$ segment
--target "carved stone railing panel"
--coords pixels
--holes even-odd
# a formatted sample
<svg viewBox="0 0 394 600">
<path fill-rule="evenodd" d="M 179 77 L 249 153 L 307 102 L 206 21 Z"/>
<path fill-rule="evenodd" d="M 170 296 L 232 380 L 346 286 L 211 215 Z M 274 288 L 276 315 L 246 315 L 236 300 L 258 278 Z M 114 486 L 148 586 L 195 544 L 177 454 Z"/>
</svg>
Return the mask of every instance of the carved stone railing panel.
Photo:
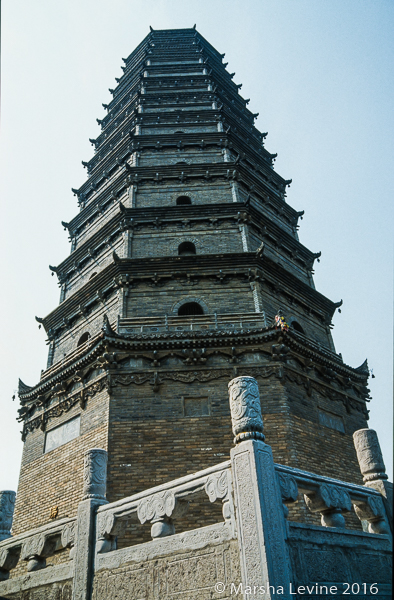
<svg viewBox="0 0 394 600">
<path fill-rule="evenodd" d="M 98 509 L 96 530 L 97 534 L 97 553 L 104 553 L 116 549 L 116 537 L 124 533 L 129 521 L 134 521 L 142 524 L 151 523 L 151 535 L 153 539 L 165 537 L 175 533 L 174 521 L 187 513 L 189 500 L 199 498 L 206 493 L 212 503 L 220 499 L 223 504 L 223 515 L 225 522 L 229 523 L 234 533 L 234 511 L 231 493 L 231 474 L 228 461 L 219 465 L 168 483 L 113 503 L 102 506 Z"/>
</svg>

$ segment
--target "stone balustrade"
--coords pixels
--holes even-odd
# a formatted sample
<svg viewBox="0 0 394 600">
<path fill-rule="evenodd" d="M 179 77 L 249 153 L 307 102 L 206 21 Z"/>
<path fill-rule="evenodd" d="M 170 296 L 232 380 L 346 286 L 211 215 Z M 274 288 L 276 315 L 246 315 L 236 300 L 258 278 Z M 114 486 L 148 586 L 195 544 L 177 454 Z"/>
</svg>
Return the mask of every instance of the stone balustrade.
<svg viewBox="0 0 394 600">
<path fill-rule="evenodd" d="M 390 530 L 381 494 L 373 489 L 314 474 L 282 465 L 276 464 L 275 468 L 279 481 L 286 517 L 288 513 L 288 506 L 297 502 L 300 492 L 302 493 L 307 507 L 312 513 L 321 513 L 321 524 L 326 527 L 346 528 L 346 524 L 343 514 L 353 510 L 360 520 L 368 522 L 368 531 L 372 533 L 387 534 Z"/>
<path fill-rule="evenodd" d="M 44 525 L 41 527 L 13 537 L 10 537 L 0 543 L 0 581 L 8 578 L 9 572 L 17 566 L 20 560 L 27 562 L 27 572 L 37 571 L 46 567 L 46 559 L 58 551 L 66 548 L 70 548 L 70 559 L 72 559 L 76 533 L 76 518 L 70 519 L 62 519 L 55 522 Z"/>
<path fill-rule="evenodd" d="M 196 315 L 188 317 L 170 315 L 163 317 L 149 317 L 119 318 L 118 323 L 118 327 L 119 333 L 126 334 L 134 334 L 143 333 L 148 335 L 160 332 L 162 333 L 167 331 L 176 332 L 215 330 L 236 330 L 238 331 L 263 328 L 267 326 L 264 313 L 237 313 L 233 314 L 218 315 L 214 314 Z"/>
<path fill-rule="evenodd" d="M 176 520 L 186 514 L 188 510 L 189 501 L 207 495 L 210 502 L 221 501 L 224 521 L 230 524 L 234 531 L 235 526 L 234 519 L 234 509 L 231 490 L 231 476 L 230 461 L 226 461 L 213 467 L 145 491 L 119 501 L 99 507 L 97 514 L 97 543 L 96 548 L 98 553 L 104 553 L 116 549 L 116 537 L 123 534 L 129 522 L 149 523 L 151 527 L 151 535 L 152 539 L 162 538 L 175 534 Z"/>
</svg>

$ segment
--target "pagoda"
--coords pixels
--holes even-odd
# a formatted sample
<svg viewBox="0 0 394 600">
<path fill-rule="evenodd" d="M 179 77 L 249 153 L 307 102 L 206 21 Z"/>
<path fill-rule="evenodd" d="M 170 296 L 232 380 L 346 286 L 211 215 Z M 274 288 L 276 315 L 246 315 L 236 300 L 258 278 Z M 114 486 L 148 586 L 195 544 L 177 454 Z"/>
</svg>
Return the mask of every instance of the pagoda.
<svg viewBox="0 0 394 600">
<path fill-rule="evenodd" d="M 292 208 L 285 199 L 289 181 L 274 171 L 275 156 L 264 147 L 266 135 L 254 126 L 257 115 L 251 112 L 221 54 L 194 29 L 151 31 L 125 62 L 103 119 L 98 120 L 102 133 L 91 141 L 95 155 L 85 163 L 87 179 L 75 192 L 80 210 L 70 222 L 62 222 L 71 239 L 71 253 L 61 264 L 49 268 L 56 274 L 61 290 L 60 303 L 48 316 L 36 319 L 46 330 L 49 345 L 48 364 L 33 388 L 19 382 L 24 448 L 13 526 L 13 536 L 58 518 L 74 516 L 82 496 L 83 456 L 86 449 L 101 448 L 108 452 L 107 499 L 111 502 L 228 459 L 232 438 L 227 383 L 237 376 L 252 376 L 258 381 L 267 442 L 272 448 L 275 462 L 360 484 L 362 480 L 351 435 L 368 424 L 367 362 L 357 369 L 346 365 L 335 350 L 331 334 L 333 314 L 340 305 L 315 290 L 312 267 L 321 254 L 305 248 L 298 239 L 298 224 L 303 212 Z"/>
</svg>

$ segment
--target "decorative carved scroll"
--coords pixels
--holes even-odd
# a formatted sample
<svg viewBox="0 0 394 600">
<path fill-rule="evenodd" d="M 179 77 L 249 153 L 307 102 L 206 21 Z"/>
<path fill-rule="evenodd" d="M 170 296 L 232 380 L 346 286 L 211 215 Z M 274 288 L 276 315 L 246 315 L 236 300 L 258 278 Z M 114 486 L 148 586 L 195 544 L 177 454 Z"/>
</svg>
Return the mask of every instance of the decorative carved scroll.
<svg viewBox="0 0 394 600">
<path fill-rule="evenodd" d="M 297 502 L 298 494 L 298 486 L 295 478 L 290 475 L 283 473 L 279 473 L 278 476 L 283 506 L 285 517 L 288 517 L 289 510 L 287 505 Z"/>
<path fill-rule="evenodd" d="M 75 544 L 76 530 L 76 523 L 75 521 L 71 523 L 67 523 L 63 528 L 61 532 L 61 546 L 64 548 L 73 546 Z"/>
<path fill-rule="evenodd" d="M 225 470 L 217 474 L 215 473 L 209 476 L 206 482 L 205 486 L 205 490 L 209 498 L 210 502 L 214 503 L 217 499 L 221 499 L 226 497 L 229 491 L 228 486 L 228 481 L 227 472 Z"/>
<path fill-rule="evenodd" d="M 258 386 L 257 382 L 253 377 L 242 376 L 234 379 L 228 383 L 230 402 L 230 406 L 232 421 L 232 429 L 235 436 L 234 441 L 235 444 L 248 439 L 257 439 L 264 440 L 263 429 L 263 422 L 261 414 L 261 410 Z"/>
<path fill-rule="evenodd" d="M 21 553 L 21 558 L 26 561 L 28 561 L 27 569 L 29 572 L 45 568 L 46 564 L 45 558 L 53 554 L 56 548 L 56 541 L 55 537 L 50 537 L 43 533 L 38 534 L 30 537 L 23 543 Z"/>
<path fill-rule="evenodd" d="M 99 513 L 97 521 L 97 553 L 104 553 L 116 549 L 116 537 L 124 534 L 128 524 L 128 519 L 118 519 L 112 511 L 107 511 L 103 513 Z"/>
<path fill-rule="evenodd" d="M 345 528 L 345 521 L 342 512 L 350 511 L 352 507 L 352 503 L 349 493 L 341 487 L 328 484 L 321 484 L 316 492 L 308 493 L 304 495 L 305 502 L 308 508 L 312 512 L 321 512 L 321 525 L 328 527 L 336 527 Z"/>
<path fill-rule="evenodd" d="M 163 537 L 175 534 L 175 528 L 172 519 L 179 516 L 183 515 L 186 511 L 188 507 L 188 503 L 177 499 L 173 491 L 169 491 L 159 492 L 147 498 L 144 498 L 139 504 L 137 511 L 137 516 L 142 524 L 148 521 L 152 523 L 151 533 L 152 538 Z"/>
<path fill-rule="evenodd" d="M 227 471 L 225 469 L 224 471 L 210 475 L 207 480 L 204 488 L 209 498 L 210 502 L 214 502 L 218 499 L 221 499 L 223 503 L 222 508 L 222 513 L 225 521 L 232 521 L 234 513 L 233 503 L 230 494 L 229 476 Z"/>
<path fill-rule="evenodd" d="M 17 565 L 19 558 L 19 552 L 14 548 L 7 547 L 0 549 L 0 580 L 8 577 L 8 572 L 13 569 Z"/>
</svg>

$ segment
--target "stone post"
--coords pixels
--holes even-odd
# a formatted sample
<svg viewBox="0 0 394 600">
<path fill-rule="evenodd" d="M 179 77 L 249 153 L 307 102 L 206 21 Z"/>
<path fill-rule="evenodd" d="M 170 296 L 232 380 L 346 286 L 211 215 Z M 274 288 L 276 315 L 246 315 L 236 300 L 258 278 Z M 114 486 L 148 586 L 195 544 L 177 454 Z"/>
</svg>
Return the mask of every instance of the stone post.
<svg viewBox="0 0 394 600">
<path fill-rule="evenodd" d="M 388 477 L 385 471 L 385 467 L 379 442 L 376 431 L 371 429 L 360 429 L 353 434 L 353 438 L 361 473 L 363 475 L 365 486 L 373 488 L 381 493 L 391 530 L 393 532 L 393 484 L 387 481 Z"/>
<path fill-rule="evenodd" d="M 11 529 L 15 504 L 16 492 L 8 490 L 3 490 L 5 491 L 0 491 L 0 541 L 2 541 L 10 537 L 11 537 Z"/>
<path fill-rule="evenodd" d="M 90 449 L 84 454 L 83 499 L 78 505 L 77 520 L 77 527 L 74 562 L 73 595 L 72 600 L 89 600 L 93 572 L 95 515 L 96 508 L 101 505 L 107 503 L 105 496 L 106 492 L 107 462 L 107 451 L 100 449 Z"/>
<path fill-rule="evenodd" d="M 260 600 L 262 592 L 260 586 L 264 587 L 266 599 L 274 600 L 279 592 L 283 599 L 288 599 L 291 580 L 288 553 L 286 546 L 286 528 L 279 483 L 275 470 L 271 448 L 264 443 L 263 426 L 257 380 L 251 377 L 238 377 L 229 382 L 230 405 L 235 447 L 231 451 L 231 458 L 237 519 L 238 540 L 240 548 L 242 581 L 244 597 L 250 600 Z"/>
</svg>

